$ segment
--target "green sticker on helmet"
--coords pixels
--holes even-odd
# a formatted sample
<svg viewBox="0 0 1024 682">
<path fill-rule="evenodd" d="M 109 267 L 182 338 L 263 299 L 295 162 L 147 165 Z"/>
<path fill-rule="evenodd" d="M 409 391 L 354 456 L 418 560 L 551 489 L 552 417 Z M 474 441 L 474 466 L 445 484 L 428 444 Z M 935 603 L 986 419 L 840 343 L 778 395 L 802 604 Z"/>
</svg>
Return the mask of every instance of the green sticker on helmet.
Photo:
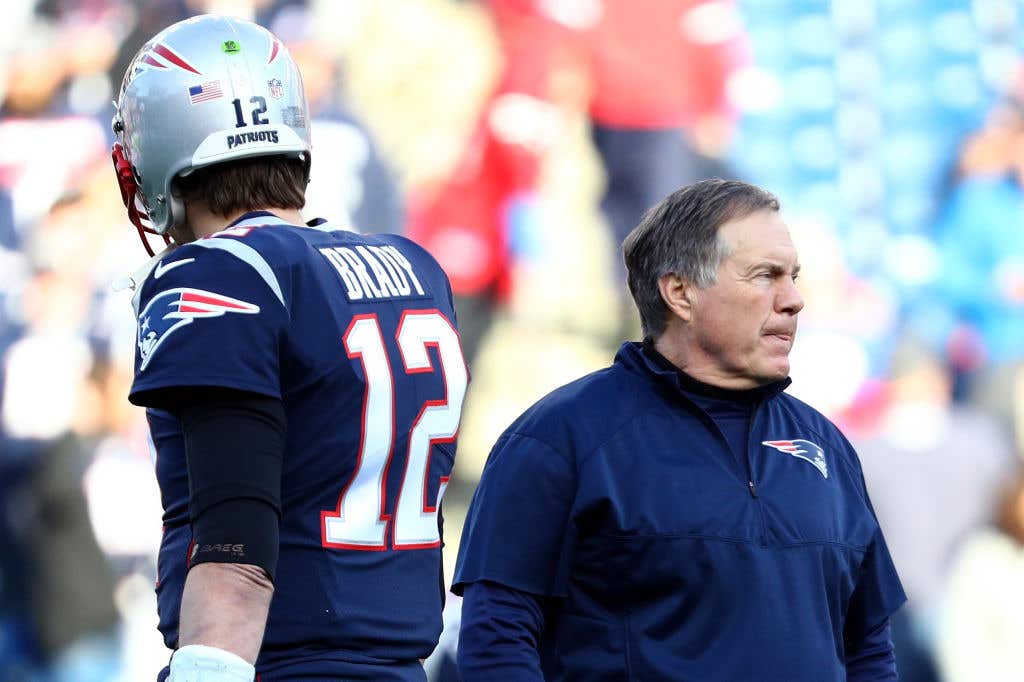
<svg viewBox="0 0 1024 682">
<path fill-rule="evenodd" d="M 224 53 L 231 54 L 236 54 L 240 52 L 241 48 L 240 44 L 236 41 L 232 40 L 227 40 L 222 43 L 222 49 Z"/>
</svg>

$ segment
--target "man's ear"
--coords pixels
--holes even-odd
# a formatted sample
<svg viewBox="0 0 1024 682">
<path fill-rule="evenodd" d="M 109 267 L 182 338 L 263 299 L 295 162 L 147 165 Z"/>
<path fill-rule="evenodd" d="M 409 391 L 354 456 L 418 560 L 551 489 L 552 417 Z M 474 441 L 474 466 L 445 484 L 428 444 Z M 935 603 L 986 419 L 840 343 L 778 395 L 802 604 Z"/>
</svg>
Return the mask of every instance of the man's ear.
<svg viewBox="0 0 1024 682">
<path fill-rule="evenodd" d="M 658 283 L 660 294 L 670 313 L 685 322 L 690 322 L 693 314 L 693 305 L 696 289 L 691 283 L 674 273 L 670 273 L 660 277 Z"/>
</svg>

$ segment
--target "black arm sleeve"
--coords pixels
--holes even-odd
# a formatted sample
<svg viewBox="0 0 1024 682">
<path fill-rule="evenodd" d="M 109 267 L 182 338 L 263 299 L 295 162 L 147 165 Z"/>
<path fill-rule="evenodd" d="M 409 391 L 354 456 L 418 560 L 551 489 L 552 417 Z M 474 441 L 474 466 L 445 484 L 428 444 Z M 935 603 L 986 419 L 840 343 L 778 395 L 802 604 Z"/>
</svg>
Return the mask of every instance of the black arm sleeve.
<svg viewBox="0 0 1024 682">
<path fill-rule="evenodd" d="M 193 536 L 193 545 L 189 566 L 204 562 L 218 562 L 250 564 L 261 566 L 273 580 L 278 556 L 280 507 L 280 484 L 286 428 L 284 409 L 280 399 L 236 391 L 204 391 L 198 401 L 178 401 L 175 410 L 181 420 L 188 468 L 190 497 L 189 505 Z"/>
</svg>

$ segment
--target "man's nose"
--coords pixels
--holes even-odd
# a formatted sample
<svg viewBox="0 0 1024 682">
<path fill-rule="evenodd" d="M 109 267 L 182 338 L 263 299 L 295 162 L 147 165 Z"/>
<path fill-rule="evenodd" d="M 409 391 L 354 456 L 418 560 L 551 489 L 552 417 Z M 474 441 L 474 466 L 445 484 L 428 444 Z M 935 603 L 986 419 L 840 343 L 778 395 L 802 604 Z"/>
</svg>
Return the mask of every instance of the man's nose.
<svg viewBox="0 0 1024 682">
<path fill-rule="evenodd" d="M 786 277 L 782 285 L 782 289 L 778 294 L 776 300 L 776 310 L 781 313 L 785 313 L 795 315 L 801 311 L 804 306 L 804 301 L 793 279 Z"/>
</svg>

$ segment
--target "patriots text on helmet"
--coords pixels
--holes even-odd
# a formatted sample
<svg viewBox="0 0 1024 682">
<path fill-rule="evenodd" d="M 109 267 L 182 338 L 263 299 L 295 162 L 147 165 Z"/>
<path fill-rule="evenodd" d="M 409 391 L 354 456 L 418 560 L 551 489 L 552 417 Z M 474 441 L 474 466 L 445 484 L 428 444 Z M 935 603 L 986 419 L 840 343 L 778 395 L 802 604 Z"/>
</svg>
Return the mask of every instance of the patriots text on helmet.
<svg viewBox="0 0 1024 682">
<path fill-rule="evenodd" d="M 229 149 L 249 143 L 254 142 L 269 142 L 277 144 L 279 141 L 278 131 L 260 131 L 258 132 L 249 132 L 229 135 L 225 138 Z"/>
</svg>

